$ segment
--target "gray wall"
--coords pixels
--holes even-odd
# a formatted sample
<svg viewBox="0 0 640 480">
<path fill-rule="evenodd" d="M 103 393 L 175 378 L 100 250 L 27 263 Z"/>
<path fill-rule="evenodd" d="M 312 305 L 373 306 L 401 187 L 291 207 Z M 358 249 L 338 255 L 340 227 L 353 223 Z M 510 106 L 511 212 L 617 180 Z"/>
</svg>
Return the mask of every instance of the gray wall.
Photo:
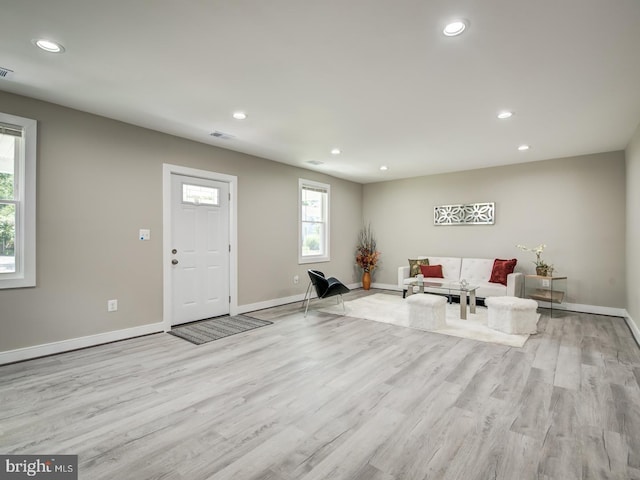
<svg viewBox="0 0 640 480">
<path fill-rule="evenodd" d="M 517 250 L 516 243 L 532 246 L 542 243 L 549 245 L 542 258 L 555 266 L 557 274 L 568 275 L 568 302 L 581 304 L 625 308 L 625 162 L 624 151 L 584 156 L 424 177 L 365 185 L 363 197 L 364 220 L 370 222 L 377 234 L 383 261 L 380 269 L 375 272 L 374 283 L 397 284 L 397 267 L 407 263 L 407 259 L 419 255 L 476 257 L 483 258 L 518 258 L 517 271 L 534 273 L 533 254 Z M 491 226 L 433 226 L 433 206 L 475 202 L 496 202 L 496 223 Z"/>
<path fill-rule="evenodd" d="M 354 247 L 362 217 L 362 186 L 321 174 L 186 140 L 28 98 L 0 92 L 0 111 L 34 119 L 39 122 L 37 205 L 37 288 L 0 290 L 0 352 L 153 323 L 162 322 L 162 163 L 168 163 L 238 176 L 238 305 L 245 305 L 304 293 L 306 286 L 306 269 L 311 266 L 297 264 L 297 190 L 299 177 L 329 183 L 332 188 L 332 261 L 316 266 L 349 282 L 359 281 L 352 268 Z M 138 228 L 151 228 L 151 242 L 142 242 L 137 239 Z M 113 298 L 119 299 L 119 312 L 106 313 L 106 301 Z M 292 277 L 300 274 L 300 283 L 294 286 Z"/>
<path fill-rule="evenodd" d="M 626 150 L 626 169 L 627 219 L 626 243 L 627 265 L 627 311 L 634 322 L 640 329 L 640 201 L 640 125 Z"/>
</svg>

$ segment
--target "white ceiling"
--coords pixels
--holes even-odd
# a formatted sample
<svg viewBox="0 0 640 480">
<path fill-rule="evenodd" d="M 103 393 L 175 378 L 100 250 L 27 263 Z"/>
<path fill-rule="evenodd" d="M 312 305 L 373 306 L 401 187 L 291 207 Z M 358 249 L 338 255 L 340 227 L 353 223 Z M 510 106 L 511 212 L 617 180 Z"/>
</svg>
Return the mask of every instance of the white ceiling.
<svg viewBox="0 0 640 480">
<path fill-rule="evenodd" d="M 164 132 L 365 183 L 422 175 L 624 149 L 640 121 L 640 1 L 636 0 L 162 0 L 3 0 L 0 12 L 0 66 L 15 71 L 10 79 L 0 79 L 0 90 L 26 95 Z M 455 17 L 465 17 L 471 25 L 461 37 L 448 38 L 441 34 L 444 23 Z M 67 49 L 64 54 L 48 54 L 34 47 L 31 40 L 43 37 L 58 41 Z M 497 120 L 496 114 L 506 108 L 516 112 L 510 120 Z M 236 136 L 224 141 L 209 136 L 214 129 Z M 237 110 L 247 111 L 248 119 L 239 122 L 230 115 Z M 532 145 L 527 153 L 516 150 L 523 142 Z M 331 156 L 330 149 L 340 147 L 343 155 Z M 309 161 L 325 162 L 314 167 Z"/>
</svg>

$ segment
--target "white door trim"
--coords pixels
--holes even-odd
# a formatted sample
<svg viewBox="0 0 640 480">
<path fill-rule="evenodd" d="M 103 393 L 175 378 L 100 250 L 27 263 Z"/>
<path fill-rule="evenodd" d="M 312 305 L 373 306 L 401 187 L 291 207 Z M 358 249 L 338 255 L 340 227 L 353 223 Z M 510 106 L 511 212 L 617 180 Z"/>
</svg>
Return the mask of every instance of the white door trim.
<svg viewBox="0 0 640 480">
<path fill-rule="evenodd" d="M 229 260 L 229 283 L 231 300 L 230 305 L 230 315 L 236 315 L 238 311 L 237 284 L 237 190 L 238 180 L 236 176 L 169 164 L 163 164 L 163 252 L 162 256 L 163 266 L 163 327 L 165 332 L 171 330 L 173 305 L 172 304 L 171 245 L 171 213 L 172 209 L 171 194 L 171 175 L 176 174 L 228 183 L 230 196 L 229 209 L 229 230 L 231 250 Z"/>
</svg>

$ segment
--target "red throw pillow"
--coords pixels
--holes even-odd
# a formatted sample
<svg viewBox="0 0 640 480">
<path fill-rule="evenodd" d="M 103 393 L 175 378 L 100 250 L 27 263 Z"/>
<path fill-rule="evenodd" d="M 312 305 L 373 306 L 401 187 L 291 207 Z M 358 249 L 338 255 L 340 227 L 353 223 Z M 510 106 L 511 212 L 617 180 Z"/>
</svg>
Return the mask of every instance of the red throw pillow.
<svg viewBox="0 0 640 480">
<path fill-rule="evenodd" d="M 502 259 L 495 259 L 490 280 L 489 281 L 493 283 L 499 283 L 505 286 L 507 285 L 507 276 L 513 272 L 517 263 L 517 259 L 504 260 Z"/>
<path fill-rule="evenodd" d="M 420 265 L 420 269 L 422 274 L 426 277 L 435 278 L 444 278 L 442 271 L 442 265 Z"/>
</svg>

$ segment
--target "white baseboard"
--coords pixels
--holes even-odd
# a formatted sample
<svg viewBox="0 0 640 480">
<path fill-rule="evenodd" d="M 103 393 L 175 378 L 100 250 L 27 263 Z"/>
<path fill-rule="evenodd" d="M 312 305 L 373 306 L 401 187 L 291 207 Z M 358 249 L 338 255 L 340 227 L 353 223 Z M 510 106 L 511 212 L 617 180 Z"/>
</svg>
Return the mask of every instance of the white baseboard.
<svg viewBox="0 0 640 480">
<path fill-rule="evenodd" d="M 152 324 L 77 338 L 7 351 L 0 352 L 0 365 L 16 362 L 93 346 L 159 332 L 165 332 L 164 324 L 163 322 Z M 237 306 L 237 314 L 260 310 L 296 302 L 302 302 L 305 294 L 298 294 L 293 296 L 279 298 L 256 303 Z M 355 283 L 347 285 L 350 289 L 360 288 L 362 283 Z M 315 292 L 312 292 L 312 298 L 316 297 Z"/>
<path fill-rule="evenodd" d="M 66 340 L 8 351 L 0 352 L 0 365 L 11 363 L 98 345 L 164 331 L 164 326 L 161 322 L 136 327 Z M 640 346 L 640 330 L 628 313 L 625 309 L 579 304 L 570 304 L 554 305 L 554 309 L 623 317 L 630 329 L 636 341 Z M 302 302 L 304 298 L 304 293 L 291 296 L 278 298 L 266 301 L 238 306 L 238 314 L 270 308 L 296 302 Z M 396 285 L 390 284 L 372 283 L 372 288 L 396 291 L 403 290 Z M 362 288 L 362 283 L 354 283 L 347 285 L 350 289 Z M 540 301 L 540 306 L 548 309 L 548 305 Z M 312 292 L 312 298 L 316 298 L 315 292 Z"/>
<path fill-rule="evenodd" d="M 292 296 L 279 298 L 250 304 L 238 305 L 237 309 L 237 313 L 240 314 L 256 311 L 296 302 L 302 302 L 304 299 L 304 294 L 300 294 Z M 315 298 L 316 296 L 315 292 L 313 292 L 311 297 Z"/>
<path fill-rule="evenodd" d="M 238 305 L 237 310 L 238 314 L 260 310 L 297 302 L 301 302 L 304 300 L 305 294 L 298 294 L 292 296 L 279 298 L 250 304 Z M 354 283 L 346 285 L 350 289 L 362 288 L 362 283 Z M 312 291 L 311 298 L 317 298 L 315 291 Z"/>
<path fill-rule="evenodd" d="M 41 357 L 69 351 L 136 337 L 163 331 L 163 323 L 156 323 L 93 335 L 71 339 L 40 345 L 22 348 L 3 352 L 0 352 L 0 365 Z"/>
<path fill-rule="evenodd" d="M 544 308 L 553 308 L 553 310 L 573 311 L 575 312 L 595 314 L 608 316 L 625 317 L 626 314 L 626 310 L 622 308 L 609 307 L 593 305 L 568 303 L 556 304 L 551 305 L 550 303 L 546 302 L 538 301 L 539 307 Z"/>
<path fill-rule="evenodd" d="M 631 331 L 634 338 L 639 347 L 640 347 L 640 330 L 635 322 L 630 316 L 626 310 L 625 311 L 625 315 L 624 317 L 626 322 L 628 326 Z"/>
</svg>

